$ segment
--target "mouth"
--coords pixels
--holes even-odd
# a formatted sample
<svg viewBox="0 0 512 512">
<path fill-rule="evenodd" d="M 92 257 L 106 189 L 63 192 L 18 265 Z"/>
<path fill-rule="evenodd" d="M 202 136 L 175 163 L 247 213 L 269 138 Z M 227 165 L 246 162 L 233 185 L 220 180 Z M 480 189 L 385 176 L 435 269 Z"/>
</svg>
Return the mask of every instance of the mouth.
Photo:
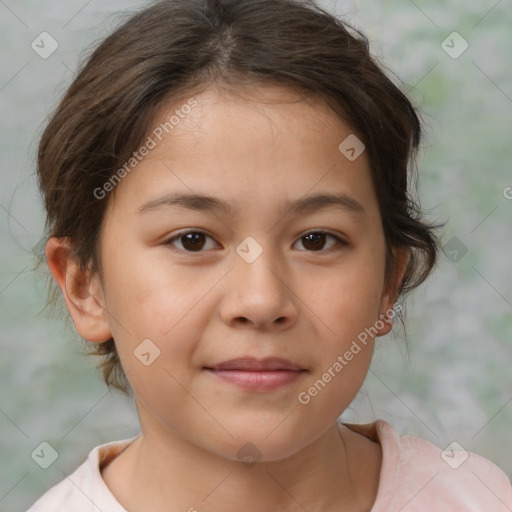
<svg viewBox="0 0 512 512">
<path fill-rule="evenodd" d="M 251 372 L 282 371 L 307 371 L 300 366 L 285 359 L 273 357 L 270 357 L 262 359 L 249 357 L 245 358 L 240 358 L 227 361 L 205 368 L 211 370 L 219 370 L 234 371 L 234 370 Z"/>
<path fill-rule="evenodd" d="M 238 387 L 248 391 L 258 391 L 262 392 L 276 390 L 293 382 L 309 371 L 308 370 L 290 361 L 280 358 L 267 358 L 263 359 L 249 358 L 238 358 L 217 364 L 210 367 L 206 366 L 202 368 L 221 380 L 235 385 Z"/>
</svg>

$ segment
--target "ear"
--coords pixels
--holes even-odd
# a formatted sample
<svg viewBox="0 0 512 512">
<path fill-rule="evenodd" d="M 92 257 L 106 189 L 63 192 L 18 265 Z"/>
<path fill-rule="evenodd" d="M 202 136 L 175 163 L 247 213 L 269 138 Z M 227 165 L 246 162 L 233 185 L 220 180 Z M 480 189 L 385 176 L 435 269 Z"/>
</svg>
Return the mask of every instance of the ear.
<svg viewBox="0 0 512 512">
<path fill-rule="evenodd" d="M 392 251 L 395 267 L 394 272 L 394 276 L 391 277 L 384 288 L 379 309 L 379 317 L 384 325 L 381 329 L 379 327 L 377 336 L 382 336 L 390 332 L 392 327 L 392 317 L 389 317 L 387 313 L 392 309 L 398 297 L 400 288 L 407 266 L 409 259 L 409 252 L 407 248 L 394 248 Z"/>
<path fill-rule="evenodd" d="M 63 238 L 51 237 L 46 244 L 46 258 L 49 267 L 63 294 L 66 305 L 77 331 L 82 337 L 91 342 L 104 342 L 112 337 L 105 309 L 103 305 L 103 292 L 99 275 L 90 276 L 90 270 L 81 268 L 72 256 L 72 248 L 69 238 Z"/>
</svg>

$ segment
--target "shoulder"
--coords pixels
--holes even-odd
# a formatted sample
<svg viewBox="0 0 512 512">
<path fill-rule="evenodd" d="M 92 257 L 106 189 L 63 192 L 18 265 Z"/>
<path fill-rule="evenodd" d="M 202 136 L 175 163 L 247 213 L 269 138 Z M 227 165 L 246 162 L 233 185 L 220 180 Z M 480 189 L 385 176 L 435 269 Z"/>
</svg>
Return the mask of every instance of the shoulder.
<svg viewBox="0 0 512 512">
<path fill-rule="evenodd" d="M 52 487 L 44 494 L 29 508 L 26 512 L 52 512 L 56 510 L 68 509 L 77 512 L 97 512 L 99 508 L 104 512 L 127 512 L 116 500 L 109 490 L 102 478 L 100 469 L 102 465 L 115 457 L 137 437 L 108 443 L 95 447 L 89 454 L 87 458 L 74 472 Z"/>
<path fill-rule="evenodd" d="M 417 495 L 406 496 L 421 503 L 436 502 L 457 505 L 466 511 L 510 511 L 512 507 L 512 486 L 506 474 L 496 465 L 489 460 L 475 453 L 465 450 L 462 446 L 452 443 L 443 450 L 429 441 L 408 436 L 400 437 L 400 469 L 397 475 L 402 488 L 414 489 Z"/>
<path fill-rule="evenodd" d="M 51 488 L 37 500 L 27 512 L 48 512 L 54 510 L 59 510 L 63 504 L 71 506 L 74 510 L 81 511 L 89 511 L 95 508 L 88 499 L 86 494 L 87 490 L 90 486 L 91 472 L 87 459 L 76 471 L 62 480 Z M 84 491 L 80 490 L 84 487 Z"/>
<path fill-rule="evenodd" d="M 382 445 L 383 459 L 377 499 L 373 511 L 379 512 L 388 508 L 410 512 L 420 512 L 440 509 L 448 506 L 452 510 L 463 510 L 467 512 L 510 512 L 512 508 L 512 486 L 506 474 L 496 465 L 489 460 L 472 452 L 464 450 L 462 446 L 452 443 L 443 449 L 428 441 L 410 436 L 399 436 L 390 424 L 380 419 L 371 424 L 349 426 Z M 386 508 L 380 508 L 380 502 L 386 504 Z"/>
</svg>

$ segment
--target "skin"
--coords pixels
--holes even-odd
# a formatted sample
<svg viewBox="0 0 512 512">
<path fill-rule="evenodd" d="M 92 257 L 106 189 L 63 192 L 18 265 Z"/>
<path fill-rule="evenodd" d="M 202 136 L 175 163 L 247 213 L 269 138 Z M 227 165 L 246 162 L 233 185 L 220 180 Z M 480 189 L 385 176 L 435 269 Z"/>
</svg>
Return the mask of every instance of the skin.
<svg viewBox="0 0 512 512">
<path fill-rule="evenodd" d="M 371 340 L 306 406 L 296 399 L 326 372 L 360 334 L 393 306 L 406 258 L 397 250 L 398 271 L 389 286 L 385 286 L 385 240 L 366 153 L 350 162 L 337 147 L 352 131 L 321 99 L 305 98 L 287 87 L 261 84 L 235 96 L 212 88 L 194 96 L 199 103 L 119 184 L 109 202 L 100 237 L 101 276 L 80 269 L 71 258 L 69 240 L 50 238 L 46 247 L 48 264 L 60 286 L 79 335 L 94 343 L 113 337 L 136 400 L 143 435 L 101 471 L 104 480 L 121 505 L 132 511 L 206 510 L 211 511 L 369 511 L 376 498 L 382 454 L 379 445 L 343 426 L 339 433 L 336 420 L 357 394 L 369 369 L 375 340 Z M 212 375 L 203 367 L 243 356 L 286 358 L 307 370 L 295 381 L 271 392 L 245 391 Z M 226 200 L 233 210 L 232 214 L 166 205 L 139 213 L 142 205 L 172 192 L 205 194 Z M 319 193 L 346 193 L 363 207 L 363 213 L 337 206 L 289 215 L 283 203 Z M 147 367 L 133 354 L 143 339 L 149 339 L 160 349 L 160 355 Z M 234 251 L 248 235 L 255 239 L 263 251 L 251 264 Z M 257 447 L 262 458 L 248 468 L 236 455 L 248 441 Z M 207 234 L 198 253 L 181 233 L 186 230 Z M 319 250 L 303 236 L 307 230 L 339 236 L 345 244 L 330 236 L 320 237 Z M 155 126 L 186 102 L 163 105 L 155 120 Z M 379 337 L 392 329 L 389 321 L 377 332 Z"/>
</svg>

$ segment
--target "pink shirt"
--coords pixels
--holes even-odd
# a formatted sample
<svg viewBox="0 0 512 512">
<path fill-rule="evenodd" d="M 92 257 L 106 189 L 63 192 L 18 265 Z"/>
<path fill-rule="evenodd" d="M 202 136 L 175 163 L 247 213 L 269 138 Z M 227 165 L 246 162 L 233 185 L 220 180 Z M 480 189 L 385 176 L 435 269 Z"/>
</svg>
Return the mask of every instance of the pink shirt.
<svg viewBox="0 0 512 512">
<path fill-rule="evenodd" d="M 377 497 L 371 512 L 512 512 L 512 487 L 506 474 L 497 466 L 487 459 L 473 453 L 450 450 L 443 451 L 428 441 L 408 436 L 400 437 L 390 424 L 382 420 L 363 425 L 345 424 L 351 429 L 379 443 L 382 447 L 383 457 Z M 101 477 L 100 468 L 114 458 L 138 436 L 128 439 L 96 446 L 90 453 L 86 461 L 72 474 L 46 492 L 27 512 L 54 512 L 58 510 L 71 510 L 75 512 L 128 512 L 116 500 Z"/>
</svg>

